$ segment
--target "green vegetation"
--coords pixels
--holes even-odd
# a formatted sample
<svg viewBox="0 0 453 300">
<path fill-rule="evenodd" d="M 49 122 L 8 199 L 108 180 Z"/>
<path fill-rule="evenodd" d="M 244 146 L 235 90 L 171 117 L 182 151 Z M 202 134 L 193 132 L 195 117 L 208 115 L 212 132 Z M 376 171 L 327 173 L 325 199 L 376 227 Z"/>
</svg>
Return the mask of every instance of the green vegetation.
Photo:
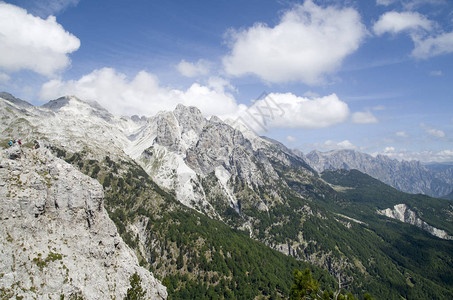
<svg viewBox="0 0 453 300">
<path fill-rule="evenodd" d="M 141 280 L 140 276 L 136 273 L 134 273 L 130 278 L 130 287 L 127 291 L 127 296 L 123 299 L 128 300 L 137 300 L 146 299 L 145 297 L 146 293 L 143 289 L 141 285 Z"/>
<path fill-rule="evenodd" d="M 322 178 L 332 184 L 353 188 L 345 189 L 341 196 L 344 200 L 341 204 L 331 203 L 331 208 L 341 213 L 366 222 L 366 226 L 377 238 L 371 247 L 386 255 L 390 263 L 395 267 L 392 273 L 373 257 L 376 266 L 371 270 L 381 269 L 382 271 L 372 275 L 390 279 L 391 287 L 397 287 L 402 296 L 409 299 L 444 299 L 453 297 L 453 242 L 437 238 L 417 227 L 376 214 L 377 209 L 391 208 L 395 205 L 403 203 L 407 205 L 431 225 L 446 230 L 451 234 L 453 230 L 451 215 L 453 210 L 450 202 L 421 195 L 412 195 L 400 192 L 356 170 L 347 171 L 343 170 L 323 172 Z"/>
<path fill-rule="evenodd" d="M 339 284 L 325 270 L 340 276 L 341 280 L 349 282 L 347 288 L 351 295 L 341 295 L 347 298 L 369 299 L 368 291 L 378 299 L 452 299 L 453 253 L 451 242 L 439 240 L 413 226 L 390 220 L 376 214 L 376 208 L 388 208 L 406 199 L 410 206 L 423 212 L 424 219 L 434 226 L 450 231 L 446 220 L 433 220 L 440 209 L 449 214 L 449 206 L 433 198 L 432 211 L 424 201 L 432 199 L 427 197 L 393 193 L 384 185 L 377 185 L 358 174 L 348 179 L 345 174 L 319 178 L 301 170 L 297 167 L 288 167 L 276 161 L 271 161 L 283 182 L 276 184 L 267 183 L 260 187 L 250 187 L 237 177 L 231 177 L 241 212 L 240 216 L 226 204 L 215 176 L 207 176 L 201 181 L 208 199 L 225 221 L 213 220 L 179 203 L 171 192 L 165 191 L 155 184 L 141 167 L 131 160 L 106 158 L 102 161 L 88 160 L 85 152 L 70 154 L 65 152 L 63 157 L 86 174 L 95 176 L 104 187 L 106 208 L 126 243 L 135 249 L 141 264 L 151 270 L 167 287 L 171 299 L 191 298 L 198 299 L 250 299 L 261 297 L 270 299 L 287 298 L 290 294 L 293 270 L 311 268 L 325 299 L 331 299 Z M 271 247 L 286 247 L 289 256 L 280 253 L 263 244 L 249 238 L 249 232 L 233 229 L 246 220 L 251 221 L 253 236 Z M 137 222 L 147 224 L 144 241 L 128 230 L 128 225 Z M 325 181 L 350 188 L 339 192 L 331 188 Z M 270 210 L 257 209 L 260 202 L 265 203 Z M 139 251 L 140 242 L 145 246 L 145 254 Z M 344 216 L 357 219 L 363 222 L 358 224 Z M 302 261 L 314 263 L 317 267 Z"/>
<path fill-rule="evenodd" d="M 46 258 L 44 259 L 41 258 L 41 253 L 38 254 L 38 257 L 33 258 L 33 262 L 38 266 L 41 271 L 42 271 L 45 266 L 46 268 L 49 262 L 53 262 L 57 260 L 61 260 L 62 259 L 62 255 L 58 253 L 56 253 L 50 252 Z"/>
<path fill-rule="evenodd" d="M 291 288 L 291 292 L 290 299 L 293 300 L 311 299 L 322 300 L 355 300 L 356 298 L 350 292 L 345 295 L 341 293 L 344 291 L 340 289 L 334 292 L 325 290 L 324 291 L 320 290 L 319 285 L 317 281 L 313 279 L 311 271 L 308 267 L 303 272 L 296 269 L 294 272 L 294 280 L 293 284 Z M 374 300 L 369 293 L 365 293 L 363 298 L 366 300 Z"/>
<path fill-rule="evenodd" d="M 159 188 L 137 164 L 129 161 L 114 161 L 107 157 L 101 162 L 88 162 L 82 153 L 69 155 L 68 161 L 77 166 L 82 165 L 82 172 L 90 175 L 95 166 L 99 166 L 98 179 L 105 187 L 105 205 L 125 242 L 137 251 L 140 240 L 127 230 L 127 225 L 140 220 L 147 220 L 146 253 L 137 252 L 142 264 L 147 267 L 166 284 L 170 299 L 251 299 L 261 296 L 271 299 L 288 298 L 292 280 L 291 274 L 295 268 L 304 269 L 310 265 L 273 250 L 259 242 L 250 239 L 247 232 L 232 229 L 223 222 L 211 219 L 206 216 L 184 206 L 174 199 L 173 195 Z M 315 276 L 321 279 L 319 284 L 334 289 L 335 281 L 322 269 L 313 267 Z"/>
<path fill-rule="evenodd" d="M 294 282 L 291 288 L 291 296 L 290 298 L 295 300 L 298 299 L 318 299 L 319 286 L 317 281 L 313 280 L 311 272 L 309 268 L 308 268 L 303 272 L 296 269 L 294 272 Z"/>
</svg>

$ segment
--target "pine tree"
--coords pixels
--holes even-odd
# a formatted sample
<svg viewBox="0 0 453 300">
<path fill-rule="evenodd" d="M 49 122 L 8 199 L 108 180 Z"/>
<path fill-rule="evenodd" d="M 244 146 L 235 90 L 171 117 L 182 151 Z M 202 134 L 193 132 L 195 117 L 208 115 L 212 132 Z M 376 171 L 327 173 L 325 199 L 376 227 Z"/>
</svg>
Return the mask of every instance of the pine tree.
<svg viewBox="0 0 453 300">
<path fill-rule="evenodd" d="M 294 282 L 291 288 L 291 299 L 297 300 L 298 299 L 317 299 L 318 297 L 319 286 L 317 281 L 313 280 L 311 270 L 307 267 L 304 272 L 298 270 L 294 270 Z"/>
<path fill-rule="evenodd" d="M 130 287 L 127 291 L 127 296 L 123 299 L 128 300 L 136 300 L 145 299 L 145 295 L 146 293 L 143 289 L 141 285 L 141 280 L 140 276 L 136 273 L 134 273 L 130 278 Z"/>
</svg>

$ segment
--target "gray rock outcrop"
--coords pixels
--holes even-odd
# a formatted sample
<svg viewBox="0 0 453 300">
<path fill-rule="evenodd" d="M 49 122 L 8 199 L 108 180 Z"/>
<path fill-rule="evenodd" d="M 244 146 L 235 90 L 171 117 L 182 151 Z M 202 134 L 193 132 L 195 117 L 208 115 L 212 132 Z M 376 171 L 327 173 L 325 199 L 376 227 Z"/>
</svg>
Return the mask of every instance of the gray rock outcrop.
<svg viewBox="0 0 453 300">
<path fill-rule="evenodd" d="M 453 177 L 448 174 L 448 170 L 441 172 L 435 172 L 427 168 L 420 161 L 399 161 L 388 157 L 384 155 L 373 156 L 353 150 L 335 150 L 327 152 L 312 151 L 306 155 L 306 159 L 310 166 L 319 172 L 329 169 L 356 169 L 373 177 L 401 191 L 415 194 L 420 193 L 435 197 L 441 197 L 452 191 L 453 187 Z"/>
<path fill-rule="evenodd" d="M 139 266 L 137 259 L 131 249 L 124 243 L 103 207 L 103 187 L 95 180 L 83 174 L 67 163 L 55 157 L 46 149 L 35 150 L 25 149 L 23 157 L 13 160 L 8 158 L 6 149 L 0 152 L 0 289 L 4 298 L 19 297 L 26 299 L 66 299 L 77 296 L 86 299 L 123 299 L 130 287 L 130 278 L 135 272 L 141 277 L 141 285 L 146 294 L 146 299 L 165 299 L 167 295 L 166 288 L 147 270 Z"/>
<path fill-rule="evenodd" d="M 422 229 L 437 237 L 448 240 L 453 240 L 453 237 L 449 235 L 446 231 L 436 228 L 424 221 L 412 210 L 405 204 L 397 204 L 393 208 L 389 208 L 382 210 L 377 210 L 377 213 L 399 221 L 413 225 Z"/>
</svg>

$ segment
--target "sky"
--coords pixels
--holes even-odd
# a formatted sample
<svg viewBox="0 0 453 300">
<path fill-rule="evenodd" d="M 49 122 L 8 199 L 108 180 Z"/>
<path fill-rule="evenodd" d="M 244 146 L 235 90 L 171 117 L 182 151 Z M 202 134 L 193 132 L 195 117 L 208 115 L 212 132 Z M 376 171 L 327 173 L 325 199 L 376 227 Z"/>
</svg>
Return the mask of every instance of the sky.
<svg viewBox="0 0 453 300">
<path fill-rule="evenodd" d="M 268 136 L 305 153 L 314 150 L 352 149 L 371 154 L 384 154 L 397 159 L 443 162 L 453 162 L 453 0 L 311 0 L 301 1 L 279 0 L 194 0 L 136 0 L 132 1 L 110 0 L 18 0 L 0 2 L 0 89 L 38 106 L 68 94 L 84 100 L 95 100 L 116 115 L 141 115 L 152 116 L 163 110 L 172 110 L 179 103 L 198 107 L 207 118 L 213 115 L 246 126 L 258 134 Z"/>
</svg>

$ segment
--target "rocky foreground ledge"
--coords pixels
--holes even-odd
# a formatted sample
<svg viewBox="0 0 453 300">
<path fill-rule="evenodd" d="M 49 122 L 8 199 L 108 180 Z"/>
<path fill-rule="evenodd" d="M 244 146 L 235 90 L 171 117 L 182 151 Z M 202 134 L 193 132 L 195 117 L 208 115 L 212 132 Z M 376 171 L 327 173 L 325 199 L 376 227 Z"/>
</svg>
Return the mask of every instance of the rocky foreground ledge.
<svg viewBox="0 0 453 300">
<path fill-rule="evenodd" d="M 0 151 L 0 298 L 45 299 L 69 299 L 76 296 L 85 299 L 124 299 L 130 286 L 130 277 L 137 272 L 141 279 L 141 285 L 148 299 L 165 299 L 167 295 L 166 288 L 147 270 L 139 266 L 137 259 L 132 251 L 122 240 L 103 206 L 104 195 L 101 185 L 95 180 L 83 174 L 64 161 L 55 157 L 45 148 L 34 150 L 16 147 Z"/>
</svg>

